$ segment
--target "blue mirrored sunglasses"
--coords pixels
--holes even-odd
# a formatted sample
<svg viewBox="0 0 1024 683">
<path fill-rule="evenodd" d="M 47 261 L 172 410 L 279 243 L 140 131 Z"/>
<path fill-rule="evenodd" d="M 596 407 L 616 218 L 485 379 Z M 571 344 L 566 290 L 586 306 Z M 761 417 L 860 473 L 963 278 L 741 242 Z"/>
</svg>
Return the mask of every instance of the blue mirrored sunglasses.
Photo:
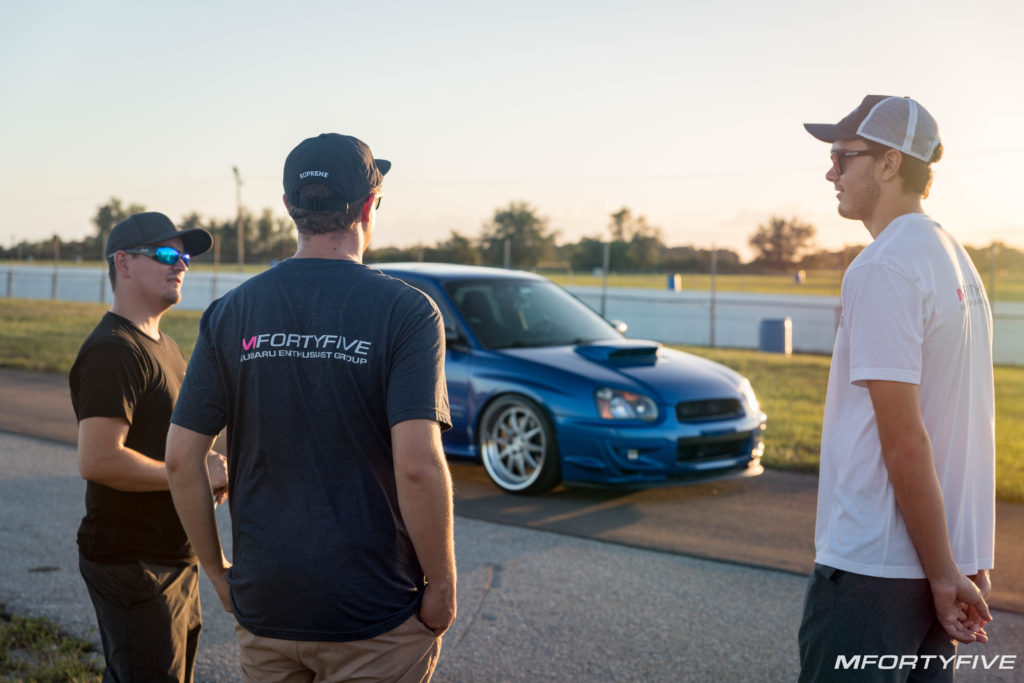
<svg viewBox="0 0 1024 683">
<path fill-rule="evenodd" d="M 180 259 L 187 268 L 190 264 L 191 257 L 189 254 L 168 246 L 159 246 L 157 247 L 140 247 L 125 249 L 123 251 L 129 254 L 138 254 L 147 256 L 162 264 L 172 266 Z"/>
</svg>

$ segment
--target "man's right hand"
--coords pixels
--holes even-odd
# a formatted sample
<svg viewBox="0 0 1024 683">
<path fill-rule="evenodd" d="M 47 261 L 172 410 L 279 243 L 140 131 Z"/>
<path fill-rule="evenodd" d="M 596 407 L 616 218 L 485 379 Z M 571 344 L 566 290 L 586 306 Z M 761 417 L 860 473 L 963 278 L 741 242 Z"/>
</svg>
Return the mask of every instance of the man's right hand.
<svg viewBox="0 0 1024 683">
<path fill-rule="evenodd" d="M 992 620 L 988 606 L 979 587 L 966 576 L 959 574 L 955 579 L 948 581 L 932 581 L 931 585 L 936 613 L 939 620 L 945 630 L 950 636 L 963 643 L 988 643 L 987 635 L 983 627 Z"/>
<path fill-rule="evenodd" d="M 438 636 L 443 635 L 455 620 L 457 607 L 456 602 L 456 590 L 454 585 L 431 582 L 426 585 L 420 606 L 419 615 L 420 620 Z"/>
</svg>

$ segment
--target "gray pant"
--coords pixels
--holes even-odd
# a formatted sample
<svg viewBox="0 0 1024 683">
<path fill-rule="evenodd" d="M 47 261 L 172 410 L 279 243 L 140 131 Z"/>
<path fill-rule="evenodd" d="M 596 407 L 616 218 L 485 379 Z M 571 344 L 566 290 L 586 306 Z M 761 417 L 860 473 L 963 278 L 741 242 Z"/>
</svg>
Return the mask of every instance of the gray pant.
<svg viewBox="0 0 1024 683">
<path fill-rule="evenodd" d="M 956 654 L 956 643 L 944 630 L 936 617 L 929 582 L 925 579 L 890 579 L 866 576 L 816 564 L 809 580 L 798 638 L 801 662 L 800 681 L 872 681 L 883 682 L 922 681 L 953 681 L 953 662 L 944 666 L 941 657 L 948 658 Z"/>
<path fill-rule="evenodd" d="M 201 619 L 198 584 L 198 565 L 179 567 L 158 565 L 142 562 L 109 565 L 92 562 L 80 555 L 80 569 L 96 612 L 106 665 L 103 681 L 168 681 L 191 682 L 198 645 Z"/>
</svg>

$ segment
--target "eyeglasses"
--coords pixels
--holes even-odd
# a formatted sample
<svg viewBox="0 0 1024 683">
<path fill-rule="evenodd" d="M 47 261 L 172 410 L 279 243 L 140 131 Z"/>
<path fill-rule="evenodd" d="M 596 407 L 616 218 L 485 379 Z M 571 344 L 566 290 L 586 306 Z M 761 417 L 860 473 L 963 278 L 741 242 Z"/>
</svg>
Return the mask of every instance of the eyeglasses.
<svg viewBox="0 0 1024 683">
<path fill-rule="evenodd" d="M 382 196 L 381 194 L 377 194 L 375 195 L 374 204 L 374 210 L 378 210 L 379 209 L 381 204 Z"/>
<path fill-rule="evenodd" d="M 831 152 L 831 158 L 834 170 L 841 176 L 845 171 L 845 161 L 860 156 L 866 156 L 875 157 L 884 154 L 884 150 L 840 150 Z"/>
<path fill-rule="evenodd" d="M 147 256 L 164 265 L 170 266 L 174 266 L 180 259 L 186 268 L 190 265 L 191 256 L 188 253 L 182 252 L 170 246 L 159 246 L 157 247 L 140 247 L 125 249 L 123 251 L 129 254 L 137 254 Z"/>
</svg>

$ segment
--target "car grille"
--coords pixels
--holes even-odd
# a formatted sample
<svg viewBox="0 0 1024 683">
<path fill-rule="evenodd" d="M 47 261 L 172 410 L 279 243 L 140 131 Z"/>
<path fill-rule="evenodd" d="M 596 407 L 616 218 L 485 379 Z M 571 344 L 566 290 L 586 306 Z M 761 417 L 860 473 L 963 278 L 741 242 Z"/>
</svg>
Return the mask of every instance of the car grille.
<svg viewBox="0 0 1024 683">
<path fill-rule="evenodd" d="M 676 404 L 676 415 L 678 421 L 683 422 L 700 421 L 714 419 L 724 419 L 743 416 L 743 409 L 739 400 L 732 398 L 683 402 Z"/>
<path fill-rule="evenodd" d="M 702 437 L 680 438 L 677 443 L 677 462 L 681 463 L 686 462 L 733 457 L 750 453 L 750 432 L 739 433 L 735 433 L 712 437 Z"/>
</svg>

